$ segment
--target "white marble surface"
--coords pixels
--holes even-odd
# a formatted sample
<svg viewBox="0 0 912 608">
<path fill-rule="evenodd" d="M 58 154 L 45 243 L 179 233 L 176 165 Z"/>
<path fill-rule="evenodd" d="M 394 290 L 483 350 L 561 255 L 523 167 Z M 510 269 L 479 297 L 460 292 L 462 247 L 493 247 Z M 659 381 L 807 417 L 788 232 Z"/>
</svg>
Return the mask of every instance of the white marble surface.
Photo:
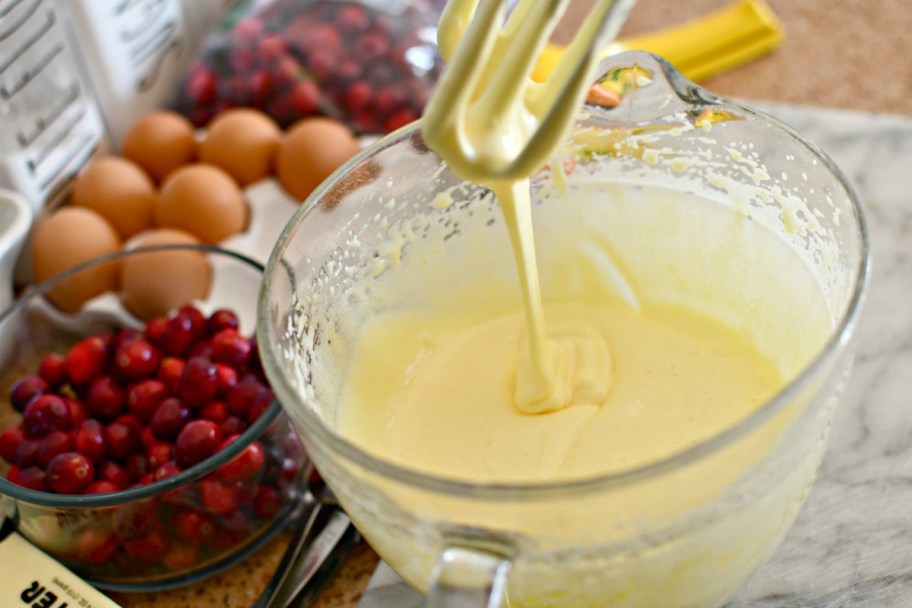
<svg viewBox="0 0 912 608">
<path fill-rule="evenodd" d="M 873 252 L 874 270 L 858 336 L 858 355 L 851 382 L 839 406 L 822 469 L 804 509 L 784 543 L 729 608 L 904 608 L 912 606 L 912 118 L 779 106 L 765 106 L 766 110 L 795 128 L 826 151 L 845 172 L 863 202 L 868 220 Z M 408 608 L 421 605 L 423 599 L 404 585 L 389 568 L 381 563 L 359 608 Z"/>
</svg>

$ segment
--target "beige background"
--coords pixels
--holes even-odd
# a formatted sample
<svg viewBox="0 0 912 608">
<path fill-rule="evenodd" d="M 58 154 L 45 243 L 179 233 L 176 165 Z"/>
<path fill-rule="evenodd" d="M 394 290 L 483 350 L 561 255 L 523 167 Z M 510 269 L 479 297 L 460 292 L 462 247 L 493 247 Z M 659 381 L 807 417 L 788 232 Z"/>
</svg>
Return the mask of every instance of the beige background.
<svg viewBox="0 0 912 608">
<path fill-rule="evenodd" d="M 773 54 L 703 82 L 703 86 L 718 94 L 745 100 L 760 100 L 899 114 L 912 117 L 912 0 L 766 0 L 786 28 L 786 36 L 782 44 Z M 246 608 L 255 600 L 277 564 L 287 540 L 282 537 L 237 567 L 202 584 L 171 592 L 115 597 L 123 606 L 165 608 Z M 630 35 L 681 22 L 727 5 L 731 0 L 639 0 L 621 35 Z M 370 548 L 363 544 L 351 556 L 331 584 L 322 594 L 318 607 L 354 607 L 379 559 Z M 558 34 L 566 39 L 594 0 L 576 0 Z"/>
</svg>

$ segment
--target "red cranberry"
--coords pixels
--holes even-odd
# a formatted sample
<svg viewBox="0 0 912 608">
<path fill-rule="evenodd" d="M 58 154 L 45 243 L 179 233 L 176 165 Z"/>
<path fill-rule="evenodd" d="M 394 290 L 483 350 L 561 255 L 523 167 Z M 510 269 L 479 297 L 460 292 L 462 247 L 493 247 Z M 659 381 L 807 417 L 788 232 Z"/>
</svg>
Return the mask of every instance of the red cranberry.
<svg viewBox="0 0 912 608">
<path fill-rule="evenodd" d="M 221 395 L 225 395 L 238 383 L 238 376 L 236 371 L 227 365 L 220 363 L 216 363 L 217 375 L 217 380 L 218 390 L 217 394 Z"/>
<path fill-rule="evenodd" d="M 238 329 L 239 325 L 239 321 L 237 315 L 232 311 L 225 309 L 220 309 L 213 312 L 207 320 L 206 327 L 206 332 L 208 336 L 213 336 L 225 329 Z"/>
<path fill-rule="evenodd" d="M 168 440 L 173 440 L 191 417 L 191 411 L 183 402 L 176 398 L 171 397 L 164 400 L 155 412 L 151 421 L 151 427 L 154 433 L 159 439 Z"/>
<path fill-rule="evenodd" d="M 142 445 L 140 434 L 133 426 L 117 422 L 113 422 L 105 428 L 105 435 L 108 453 L 111 457 L 124 462 L 132 453 L 137 453 Z"/>
<path fill-rule="evenodd" d="M 101 463 L 96 469 L 96 480 L 107 482 L 115 486 L 118 490 L 126 488 L 130 482 L 130 476 L 125 467 L 113 461 L 107 460 Z"/>
<path fill-rule="evenodd" d="M 267 485 L 261 484 L 253 501 L 253 512 L 256 518 L 261 519 L 272 519 L 279 512 L 281 505 L 281 500 L 278 491 L 274 488 Z"/>
<path fill-rule="evenodd" d="M 150 466 L 147 457 L 143 454 L 136 453 L 131 455 L 126 461 L 125 468 L 129 478 L 129 483 L 135 483 L 141 479 L 149 470 Z"/>
<path fill-rule="evenodd" d="M 10 464 L 14 463 L 15 459 L 16 451 L 19 445 L 24 439 L 24 432 L 21 426 L 6 429 L 0 433 L 0 457 Z"/>
<path fill-rule="evenodd" d="M 151 426 L 146 426 L 141 430 L 140 434 L 143 445 L 146 450 L 160 442 L 160 441 L 153 431 Z"/>
<path fill-rule="evenodd" d="M 50 491 L 47 482 L 47 476 L 44 470 L 36 466 L 31 466 L 23 469 L 16 467 L 11 468 L 8 474 L 8 480 L 16 485 L 37 491 L 44 492 Z"/>
<path fill-rule="evenodd" d="M 233 486 L 224 484 L 217 479 L 211 478 L 205 478 L 199 482 L 199 487 L 202 504 L 207 511 L 217 516 L 225 516 L 234 512 L 238 506 L 237 493 Z"/>
<path fill-rule="evenodd" d="M 73 428 L 78 428 L 83 422 L 89 418 L 87 410 L 83 402 L 77 399 L 69 398 L 65 398 L 65 402 L 66 402 L 70 412 L 71 423 Z"/>
<path fill-rule="evenodd" d="M 114 492 L 124 489 L 109 481 L 99 480 L 91 483 L 82 493 L 86 495 L 105 494 Z"/>
<path fill-rule="evenodd" d="M 84 455 L 93 462 L 100 462 L 106 457 L 107 453 L 106 439 L 104 427 L 98 420 L 90 419 L 83 422 L 77 430 L 74 439 L 74 450 Z"/>
<path fill-rule="evenodd" d="M 254 377 L 248 376 L 238 382 L 228 393 L 226 402 L 229 412 L 235 415 L 246 418 L 248 412 L 257 400 L 268 394 L 268 397 L 271 402 L 272 396 L 271 391 Z"/>
<path fill-rule="evenodd" d="M 347 108 L 351 111 L 357 111 L 367 107 L 373 95 L 373 89 L 369 83 L 363 81 L 359 81 L 351 84 L 345 92 L 345 101 Z"/>
<path fill-rule="evenodd" d="M 251 351 L 251 346 L 249 341 L 234 329 L 226 329 L 212 337 L 212 357 L 215 362 L 225 364 L 237 369 L 242 369 L 246 364 Z"/>
<path fill-rule="evenodd" d="M 146 379 L 130 386 L 127 392 L 127 409 L 142 422 L 146 422 L 150 421 L 156 410 L 163 400 L 168 396 L 168 391 L 164 383 L 159 380 L 151 379 Z"/>
<path fill-rule="evenodd" d="M 126 394 L 123 388 L 110 376 L 99 376 L 94 379 L 89 386 L 85 404 L 88 411 L 93 417 L 104 420 L 112 420 L 125 411 Z"/>
<path fill-rule="evenodd" d="M 137 483 L 138 486 L 147 485 L 152 483 L 155 481 L 154 472 L 148 472 L 142 476 Z"/>
<path fill-rule="evenodd" d="M 189 74 L 186 86 L 189 96 L 198 104 L 203 106 L 211 103 L 215 100 L 218 80 L 217 76 L 211 71 L 201 66 L 193 66 L 196 68 L 191 70 Z"/>
<path fill-rule="evenodd" d="M 175 535 L 182 539 L 199 544 L 211 540 L 215 531 L 215 526 L 211 515 L 196 509 L 186 508 L 182 508 L 173 510 L 170 520 L 171 528 Z"/>
<path fill-rule="evenodd" d="M 168 323 L 169 319 L 165 317 L 158 317 L 148 321 L 145 326 L 144 331 L 145 338 L 152 344 L 156 346 L 160 346 L 163 335 Z"/>
<path fill-rule="evenodd" d="M 147 341 L 141 339 L 137 339 L 122 345 L 114 352 L 113 365 L 119 376 L 128 380 L 136 380 L 151 376 L 157 371 L 161 357 L 157 349 Z"/>
<path fill-rule="evenodd" d="M 208 420 L 192 420 L 180 432 L 175 442 L 174 448 L 175 460 L 179 466 L 186 469 L 204 460 L 218 451 L 222 441 L 221 430 L 217 424 Z"/>
<path fill-rule="evenodd" d="M 221 479 L 228 482 L 235 482 L 249 479 L 259 473 L 263 466 L 265 458 L 263 447 L 258 441 L 254 441 L 245 447 L 240 453 L 227 463 L 221 466 L 218 470 L 218 474 Z M 235 435 L 226 439 L 220 447 L 220 450 L 225 448 L 239 436 Z"/>
<path fill-rule="evenodd" d="M 101 374 L 104 370 L 107 362 L 108 348 L 108 340 L 101 336 L 91 336 L 80 341 L 70 349 L 65 358 L 67 373 L 70 381 L 77 385 L 85 384 Z"/>
<path fill-rule="evenodd" d="M 36 466 L 38 462 L 37 455 L 40 441 L 36 439 L 24 439 L 17 447 L 14 461 L 16 465 L 23 469 L 32 466 Z"/>
<path fill-rule="evenodd" d="M 288 483 L 293 482 L 297 476 L 299 471 L 299 466 L 296 460 L 292 458 L 287 457 L 282 460 L 280 468 L 280 479 Z M 316 494 L 316 491 L 313 487 L 312 489 Z"/>
<path fill-rule="evenodd" d="M 72 546 L 72 555 L 77 561 L 87 564 L 103 564 L 112 559 L 118 547 L 117 538 L 111 530 L 107 530 L 92 528 L 86 528 L 81 530 L 74 536 Z"/>
<path fill-rule="evenodd" d="M 183 372 L 185 365 L 184 360 L 174 357 L 166 357 L 162 359 L 157 378 L 157 379 L 163 383 L 167 389 L 173 393 L 177 393 L 180 378 Z"/>
<path fill-rule="evenodd" d="M 198 357 L 206 358 L 211 360 L 213 350 L 210 342 L 206 339 L 195 342 L 188 353 L 188 359 Z"/>
<path fill-rule="evenodd" d="M 111 338 L 109 346 L 109 350 L 113 352 L 119 349 L 123 346 L 138 340 L 142 340 L 144 336 L 143 332 L 133 328 L 125 327 L 117 331 Z"/>
<path fill-rule="evenodd" d="M 155 481 L 161 481 L 174 476 L 181 472 L 181 468 L 173 461 L 169 461 L 156 468 L 153 474 Z"/>
<path fill-rule="evenodd" d="M 132 427 L 139 435 L 146 428 L 139 419 L 139 418 L 132 414 L 121 414 L 112 422 L 114 422 L 126 425 Z"/>
<path fill-rule="evenodd" d="M 52 353 L 43 357 L 39 366 L 39 376 L 44 380 L 52 387 L 57 387 L 65 383 L 68 378 L 66 363 L 65 358 L 61 355 Z"/>
<path fill-rule="evenodd" d="M 217 532 L 209 544 L 213 547 L 219 550 L 225 550 L 237 545 L 246 539 L 250 533 L 251 525 L 248 516 L 242 511 L 235 511 L 220 518 Z"/>
<path fill-rule="evenodd" d="M 257 396 L 247 413 L 247 422 L 251 425 L 258 420 L 261 415 L 266 412 L 273 402 L 273 393 L 269 390 Z"/>
<path fill-rule="evenodd" d="M 246 421 L 237 416 L 228 416 L 220 427 L 224 436 L 238 435 L 244 432 L 248 427 Z"/>
<path fill-rule="evenodd" d="M 340 7 L 336 17 L 336 21 L 341 29 L 353 32 L 359 32 L 367 30 L 370 26 L 372 20 L 363 7 L 353 4 L 345 4 Z"/>
<path fill-rule="evenodd" d="M 82 454 L 75 452 L 65 452 L 54 457 L 47 466 L 47 481 L 49 485 L 55 492 L 63 494 L 79 494 L 94 480 L 94 467 L 91 461 Z"/>
<path fill-rule="evenodd" d="M 30 375 L 22 378 L 14 383 L 10 391 L 10 403 L 15 410 L 19 412 L 24 412 L 28 404 L 35 398 L 43 394 L 49 390 L 50 386 L 42 377 L 34 375 Z"/>
<path fill-rule="evenodd" d="M 56 395 L 46 394 L 34 398 L 28 405 L 23 414 L 22 425 L 26 436 L 30 438 L 39 438 L 54 430 L 69 430 L 71 426 L 70 410 L 63 398 Z"/>
<path fill-rule="evenodd" d="M 161 562 L 168 568 L 174 571 L 181 571 L 189 569 L 196 565 L 199 561 L 200 557 L 200 550 L 198 545 L 192 545 L 181 544 L 179 545 L 172 545 L 161 558 Z"/>
<path fill-rule="evenodd" d="M 168 322 L 162 334 L 160 347 L 165 355 L 174 356 L 180 356 L 186 353 L 194 342 L 193 327 L 193 321 L 187 316 L 178 314 L 171 318 Z"/>
<path fill-rule="evenodd" d="M 178 310 L 177 315 L 187 317 L 191 322 L 191 330 L 193 338 L 193 342 L 201 338 L 205 335 L 207 320 L 204 314 L 198 309 L 191 305 L 185 305 Z"/>
<path fill-rule="evenodd" d="M 152 562 L 158 562 L 168 550 L 168 542 L 166 532 L 162 526 L 156 526 L 144 536 L 133 540 L 123 540 L 122 545 L 126 552 L 130 555 L 143 561 Z"/>
<path fill-rule="evenodd" d="M 182 400 L 190 405 L 201 406 L 213 399 L 218 392 L 218 376 L 216 367 L 210 360 L 202 357 L 195 357 L 188 360 L 181 376 L 178 386 L 178 394 Z"/>
<path fill-rule="evenodd" d="M 305 116 L 313 114 L 319 109 L 320 99 L 320 90 L 317 84 L 308 80 L 296 83 L 291 92 L 291 100 L 293 107 L 300 115 Z"/>
<path fill-rule="evenodd" d="M 170 442 L 160 441 L 155 444 L 147 448 L 146 455 L 149 469 L 154 470 L 173 459 L 173 447 Z"/>
<path fill-rule="evenodd" d="M 211 401 L 200 409 L 200 417 L 203 419 L 208 420 L 220 425 L 226 420 L 228 416 L 227 407 L 223 401 Z"/>
<path fill-rule="evenodd" d="M 49 433 L 38 442 L 38 447 L 36 455 L 37 465 L 42 468 L 46 468 L 51 460 L 60 453 L 72 451 L 74 446 L 74 439 L 71 433 L 57 430 Z"/>
</svg>

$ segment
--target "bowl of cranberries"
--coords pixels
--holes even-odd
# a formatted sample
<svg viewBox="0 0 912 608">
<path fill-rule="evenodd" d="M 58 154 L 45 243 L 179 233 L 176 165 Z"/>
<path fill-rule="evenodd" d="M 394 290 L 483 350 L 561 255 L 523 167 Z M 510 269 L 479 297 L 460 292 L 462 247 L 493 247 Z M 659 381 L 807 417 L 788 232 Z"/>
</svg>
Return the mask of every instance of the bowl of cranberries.
<svg viewBox="0 0 912 608">
<path fill-rule="evenodd" d="M 206 246 L 167 247 L 122 252 L 87 263 L 25 291 L 13 307 L 0 316 L 0 498 L 22 535 L 97 586 L 119 591 L 141 591 L 179 586 L 210 576 L 253 553 L 286 525 L 302 492 L 307 459 L 289 422 L 275 398 L 263 373 L 253 332 L 256 294 L 263 266 L 241 254 Z M 144 319 L 133 314 L 116 288 L 91 298 L 76 312 L 61 312 L 47 295 L 82 272 L 96 272 L 101 265 L 127 265 L 134 256 L 152 256 L 184 248 L 204 258 L 212 271 L 205 290 L 186 302 L 178 298 L 141 309 L 161 311 Z M 173 270 L 174 284 L 182 282 L 179 269 Z"/>
</svg>

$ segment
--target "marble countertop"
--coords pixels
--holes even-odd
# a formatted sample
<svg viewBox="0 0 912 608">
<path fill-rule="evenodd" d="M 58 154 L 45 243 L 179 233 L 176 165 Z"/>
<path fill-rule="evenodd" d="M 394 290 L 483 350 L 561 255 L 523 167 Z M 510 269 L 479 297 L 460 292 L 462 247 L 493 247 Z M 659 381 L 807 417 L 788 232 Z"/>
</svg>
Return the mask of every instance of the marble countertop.
<svg viewBox="0 0 912 608">
<path fill-rule="evenodd" d="M 777 105 L 760 106 L 822 147 L 848 176 L 864 205 L 873 251 L 873 274 L 857 337 L 857 358 L 850 382 L 838 408 L 823 466 L 804 509 L 783 544 L 728 608 L 902 608 L 912 605 L 912 392 L 909 374 L 912 369 L 912 139 L 912 120 L 903 117 Z M 386 565 L 380 565 L 358 606 L 362 608 L 408 608 L 422 604 L 422 598 L 408 588 Z"/>
</svg>

